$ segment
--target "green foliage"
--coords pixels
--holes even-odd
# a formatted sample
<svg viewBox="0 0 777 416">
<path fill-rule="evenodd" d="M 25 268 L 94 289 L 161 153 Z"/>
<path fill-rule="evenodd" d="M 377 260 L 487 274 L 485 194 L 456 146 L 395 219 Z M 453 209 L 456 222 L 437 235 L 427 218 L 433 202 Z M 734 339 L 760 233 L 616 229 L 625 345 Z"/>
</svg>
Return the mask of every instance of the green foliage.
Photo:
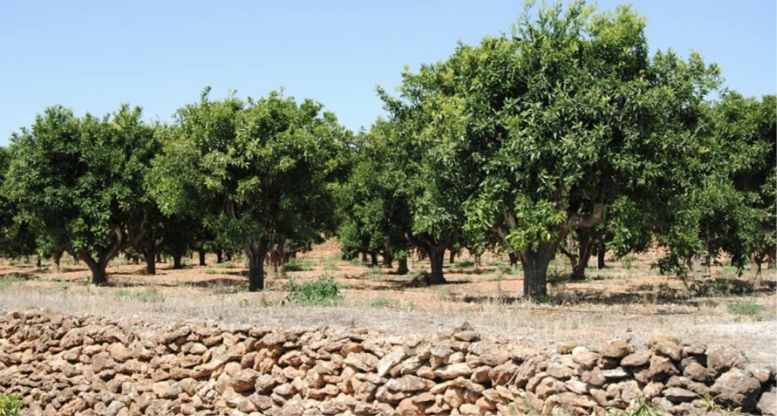
<svg viewBox="0 0 777 416">
<path fill-rule="evenodd" d="M 747 315 L 751 316 L 756 315 L 763 311 L 764 307 L 752 300 L 744 300 L 742 301 L 736 301 L 732 302 L 727 305 L 727 309 L 729 313 L 739 315 Z"/>
<path fill-rule="evenodd" d="M 631 416 L 668 416 L 668 414 L 656 408 L 642 397 L 636 397 L 629 407 L 624 411 L 612 408 L 607 409 L 609 415 L 616 416 L 616 415 Z"/>
<path fill-rule="evenodd" d="M 313 263 L 308 260 L 304 260 L 290 259 L 284 266 L 284 270 L 288 272 L 292 272 L 309 271 L 313 270 Z"/>
<path fill-rule="evenodd" d="M 1 277 L 0 278 L 0 291 L 21 283 L 25 282 L 26 279 L 22 276 L 12 273 L 10 274 L 7 274 Z"/>
<path fill-rule="evenodd" d="M 288 238 L 306 239 L 318 237 L 321 232 L 334 229 L 332 182 L 338 177 L 340 169 L 338 155 L 344 147 L 350 133 L 340 126 L 332 113 L 322 111 L 323 105 L 307 99 L 300 104 L 275 92 L 257 100 L 249 98 L 244 102 L 231 95 L 222 101 L 213 101 L 208 98 L 210 89 L 206 88 L 198 103 L 188 105 L 178 111 L 176 123 L 163 138 L 164 150 L 155 160 L 149 176 L 152 194 L 165 214 L 187 214 L 220 224 L 220 233 L 242 250 L 249 263 L 249 290 L 261 290 L 263 286 L 262 262 L 269 245 Z"/>
<path fill-rule="evenodd" d="M 117 253 L 132 246 L 143 234 L 146 217 L 144 212 L 151 202 L 145 192 L 144 175 L 157 148 L 154 138 L 154 127 L 143 123 L 141 108 L 131 109 L 126 103 L 116 112 L 100 119 L 89 114 L 80 119 L 75 117 L 72 111 L 59 106 L 47 108 L 44 113 L 38 115 L 31 129 L 24 128 L 11 136 L 11 148 L 14 155 L 2 190 L 6 197 L 18 207 L 17 224 L 28 224 L 36 235 L 38 245 L 45 251 L 66 247 L 83 258 L 92 271 L 95 283 L 104 284 L 105 267 Z"/>
<path fill-rule="evenodd" d="M 666 212 L 665 226 L 658 236 L 660 243 L 671 250 L 659 264 L 663 273 L 673 272 L 684 277 L 688 271 L 683 261 L 696 255 L 707 256 L 714 260 L 724 251 L 731 255 L 731 262 L 740 275 L 753 252 L 764 250 L 775 251 L 775 188 L 777 184 L 777 168 L 772 161 L 777 155 L 774 137 L 777 132 L 777 106 L 774 95 L 766 95 L 760 100 L 745 97 L 725 90 L 720 101 L 707 104 L 700 129 L 702 137 L 685 169 L 676 171 L 677 182 L 684 192 L 670 201 L 671 209 Z"/>
<path fill-rule="evenodd" d="M 455 265 L 460 268 L 465 268 L 472 267 L 475 265 L 474 261 L 468 260 L 463 260 L 455 262 Z"/>
<path fill-rule="evenodd" d="M 237 267 L 231 262 L 224 262 L 222 263 L 218 263 L 214 265 L 213 266 L 213 267 L 218 268 L 231 269 Z"/>
<path fill-rule="evenodd" d="M 114 296 L 120 299 L 134 299 L 142 302 L 159 303 L 164 302 L 165 296 L 156 289 L 154 288 L 146 288 L 143 290 L 138 292 L 134 292 L 124 289 L 120 289 L 114 292 Z"/>
<path fill-rule="evenodd" d="M 342 301 L 342 296 L 340 293 L 340 286 L 335 280 L 333 276 L 324 275 L 319 277 L 317 281 L 310 281 L 299 284 L 295 282 L 293 278 L 290 278 L 287 287 L 288 294 L 282 303 L 285 304 L 292 304 L 308 306 L 332 306 L 338 304 Z"/>
<path fill-rule="evenodd" d="M 324 269 L 326 271 L 338 271 L 339 269 L 337 260 L 329 260 L 325 262 Z"/>
<path fill-rule="evenodd" d="M 0 394 L 0 416 L 17 416 L 22 410 L 23 406 L 22 399 L 19 395 L 11 394 Z"/>
<path fill-rule="evenodd" d="M 396 305 L 396 301 L 394 299 L 387 297 L 379 296 L 370 301 L 369 306 L 375 308 L 382 308 L 393 307 Z"/>
</svg>

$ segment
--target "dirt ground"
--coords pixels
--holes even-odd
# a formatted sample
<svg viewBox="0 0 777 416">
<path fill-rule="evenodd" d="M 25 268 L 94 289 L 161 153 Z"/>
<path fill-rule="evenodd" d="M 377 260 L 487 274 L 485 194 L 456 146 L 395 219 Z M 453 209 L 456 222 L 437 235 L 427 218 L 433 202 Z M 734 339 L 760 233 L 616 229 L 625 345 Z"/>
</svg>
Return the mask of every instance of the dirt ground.
<svg viewBox="0 0 777 416">
<path fill-rule="evenodd" d="M 708 343 L 734 346 L 744 351 L 751 361 L 760 364 L 777 364 L 777 296 L 775 292 L 777 270 L 764 270 L 763 283 L 756 291 L 744 284 L 745 275 L 740 279 L 729 265 L 712 267 L 713 281 L 706 284 L 705 296 L 690 296 L 681 279 L 660 275 L 650 266 L 659 253 L 653 252 L 620 261 L 608 257 L 606 269 L 587 268 L 585 282 L 568 282 L 569 263 L 561 256 L 552 262 L 549 272 L 550 301 L 541 304 L 521 299 L 522 279 L 520 269 L 511 269 L 506 257 L 486 252 L 478 268 L 466 252 L 444 268 L 448 284 L 426 287 L 417 285 L 417 276 L 429 269 L 428 261 L 410 260 L 411 273 L 402 277 L 386 267 L 368 267 L 360 263 L 341 260 L 339 242 L 331 240 L 299 255 L 284 276 L 269 274 L 264 292 L 247 293 L 247 269 L 240 258 L 217 265 L 215 256 L 207 256 L 207 266 L 197 266 L 197 258 L 185 259 L 183 270 L 172 270 L 172 262 L 157 264 L 157 276 L 144 275 L 145 267 L 117 257 L 109 268 L 109 287 L 90 286 L 87 265 L 64 258 L 61 272 L 55 274 L 53 264 L 45 261 L 37 268 L 34 261 L 0 261 L 0 313 L 33 307 L 47 308 L 68 313 L 133 316 L 151 320 L 203 321 L 233 325 L 334 326 L 360 326 L 387 333 L 423 335 L 447 330 L 466 321 L 484 334 L 544 344 L 568 341 L 594 346 L 618 336 L 644 343 L 654 334 L 669 334 Z M 290 278 L 299 283 L 323 276 L 333 276 L 340 286 L 343 300 L 338 306 L 322 307 L 291 306 L 283 302 Z"/>
</svg>

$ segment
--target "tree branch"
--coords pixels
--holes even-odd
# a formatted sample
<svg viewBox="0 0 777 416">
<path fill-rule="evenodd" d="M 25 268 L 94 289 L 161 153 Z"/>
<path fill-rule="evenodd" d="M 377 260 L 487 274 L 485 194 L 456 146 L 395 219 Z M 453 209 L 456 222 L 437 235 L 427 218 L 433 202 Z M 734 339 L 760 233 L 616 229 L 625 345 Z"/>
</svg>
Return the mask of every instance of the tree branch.
<svg viewBox="0 0 777 416">
<path fill-rule="evenodd" d="M 599 200 L 594 204 L 594 208 L 592 213 L 586 216 L 584 216 L 573 214 L 562 224 L 562 231 L 565 232 L 575 228 L 585 228 L 592 227 L 600 223 L 603 217 L 604 205 L 604 197 L 605 195 L 604 188 L 601 188 L 599 196 Z"/>
</svg>

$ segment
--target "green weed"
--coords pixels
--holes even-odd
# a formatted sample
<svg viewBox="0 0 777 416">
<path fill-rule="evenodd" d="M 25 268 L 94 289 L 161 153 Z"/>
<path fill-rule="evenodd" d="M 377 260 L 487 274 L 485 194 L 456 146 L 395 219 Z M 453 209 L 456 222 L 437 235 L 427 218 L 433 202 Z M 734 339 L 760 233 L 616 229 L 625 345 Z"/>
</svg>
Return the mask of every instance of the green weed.
<svg viewBox="0 0 777 416">
<path fill-rule="evenodd" d="M 326 261 L 324 266 L 324 270 L 329 271 L 336 271 L 340 270 L 338 267 L 338 261 L 336 260 L 329 260 L 331 261 Z"/>
<path fill-rule="evenodd" d="M 305 260 L 300 260 L 292 259 L 284 265 L 284 270 L 287 272 L 292 272 L 309 271 L 313 270 L 313 266 L 312 262 Z"/>
<path fill-rule="evenodd" d="M 115 292 L 114 296 L 118 298 L 136 299 L 142 302 L 164 302 L 165 298 L 164 295 L 154 288 L 147 288 L 139 292 L 132 292 L 125 289 L 120 289 Z"/>
<path fill-rule="evenodd" d="M 393 307 L 396 303 L 397 302 L 393 299 L 388 297 L 379 296 L 370 301 L 369 306 L 372 307 L 378 308 L 385 307 Z"/>
<path fill-rule="evenodd" d="M 756 315 L 760 313 L 764 308 L 763 306 L 758 304 L 754 301 L 750 300 L 745 300 L 743 301 L 736 301 L 728 304 L 727 307 L 729 313 L 737 315 Z"/>
<path fill-rule="evenodd" d="M 285 304 L 293 304 L 309 306 L 331 306 L 339 303 L 343 300 L 340 291 L 340 286 L 335 280 L 333 276 L 324 275 L 319 277 L 317 281 L 311 281 L 300 284 L 296 283 L 292 277 L 287 284 L 287 289 L 289 293 L 282 303 Z"/>
<path fill-rule="evenodd" d="M 22 408 L 22 400 L 20 396 L 13 394 L 0 394 L 0 416 L 17 416 L 21 412 Z"/>
<path fill-rule="evenodd" d="M 468 260 L 463 260 L 455 262 L 455 265 L 460 268 L 463 268 L 472 267 L 475 265 L 474 261 Z"/>
</svg>

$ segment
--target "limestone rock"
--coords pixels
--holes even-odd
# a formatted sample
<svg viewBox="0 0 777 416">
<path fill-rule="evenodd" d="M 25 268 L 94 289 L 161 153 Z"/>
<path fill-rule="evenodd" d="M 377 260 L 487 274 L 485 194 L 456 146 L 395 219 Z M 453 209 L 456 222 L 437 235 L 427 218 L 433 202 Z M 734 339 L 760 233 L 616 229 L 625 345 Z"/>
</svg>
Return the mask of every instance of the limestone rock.
<svg viewBox="0 0 777 416">
<path fill-rule="evenodd" d="M 746 361 L 744 354 L 740 351 L 730 347 L 716 346 L 708 348 L 707 355 L 707 366 L 712 376 L 715 377 L 728 371 L 733 368 L 743 369 Z"/>
<path fill-rule="evenodd" d="M 717 402 L 721 404 L 733 407 L 741 407 L 743 412 L 749 412 L 754 409 L 758 401 L 758 396 L 761 391 L 761 386 L 759 381 L 749 373 L 737 368 L 732 368 L 718 378 L 710 388 L 710 392 Z"/>
<path fill-rule="evenodd" d="M 627 356 L 633 352 L 633 347 L 625 341 L 618 339 L 614 339 L 603 344 L 601 348 L 601 356 L 609 358 L 621 358 Z"/>
<path fill-rule="evenodd" d="M 405 375 L 398 379 L 391 379 L 386 383 L 386 387 L 393 392 L 410 392 L 427 391 L 432 388 L 435 384 L 433 381 L 423 378 L 411 375 Z"/>
</svg>

